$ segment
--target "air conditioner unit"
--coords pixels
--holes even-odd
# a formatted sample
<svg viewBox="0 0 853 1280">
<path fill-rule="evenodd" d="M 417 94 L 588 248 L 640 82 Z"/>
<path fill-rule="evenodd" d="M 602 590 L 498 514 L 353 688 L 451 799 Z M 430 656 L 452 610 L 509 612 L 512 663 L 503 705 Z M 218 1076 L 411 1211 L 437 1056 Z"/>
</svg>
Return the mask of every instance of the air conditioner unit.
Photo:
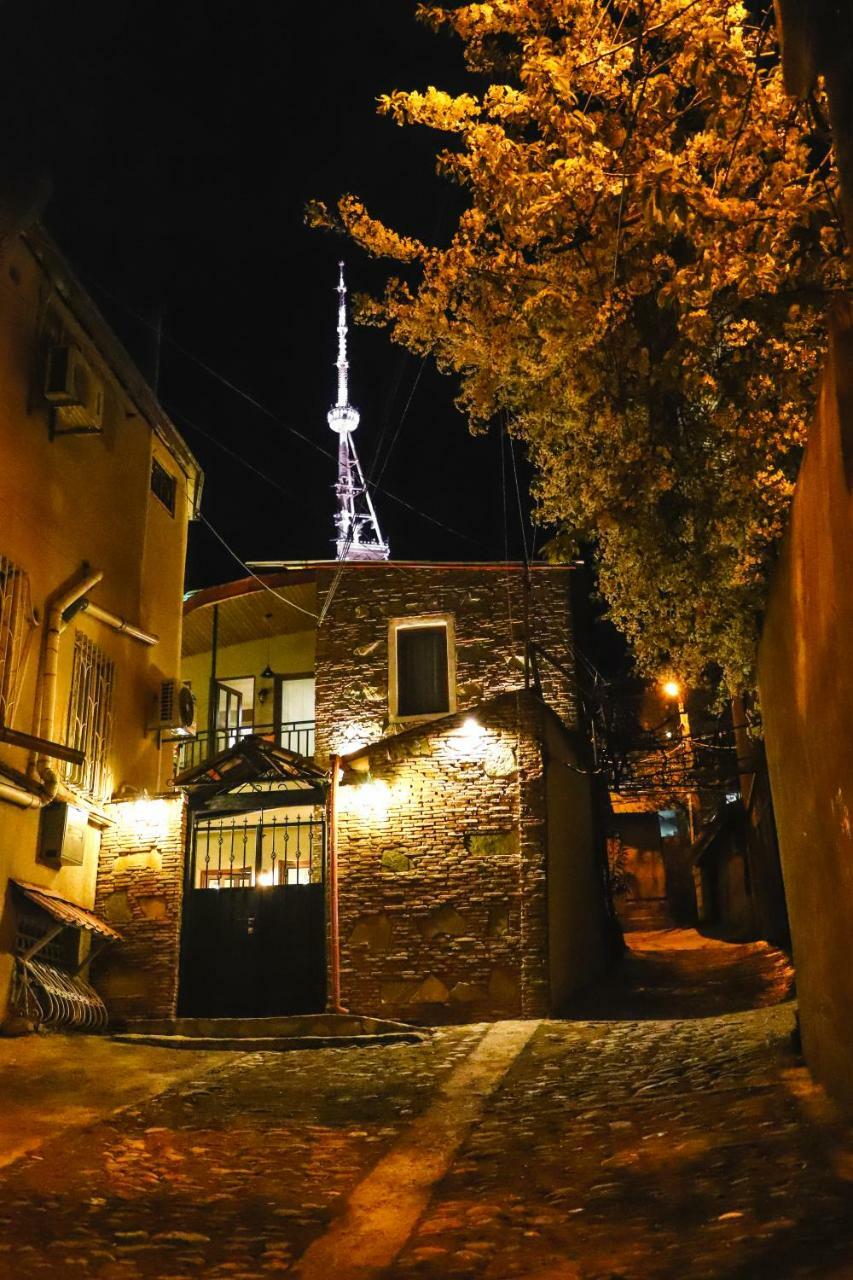
<svg viewBox="0 0 853 1280">
<path fill-rule="evenodd" d="M 194 737 L 197 731 L 195 699 L 190 689 L 176 680 L 166 680 L 161 683 L 156 699 L 154 728 L 158 729 L 167 741 Z"/>
<path fill-rule="evenodd" d="M 58 434 L 69 433 L 97 433 L 102 430 L 104 415 L 104 386 L 77 347 L 65 345 L 54 347 L 49 351 L 44 394 L 46 399 L 54 406 L 54 432 Z"/>
</svg>

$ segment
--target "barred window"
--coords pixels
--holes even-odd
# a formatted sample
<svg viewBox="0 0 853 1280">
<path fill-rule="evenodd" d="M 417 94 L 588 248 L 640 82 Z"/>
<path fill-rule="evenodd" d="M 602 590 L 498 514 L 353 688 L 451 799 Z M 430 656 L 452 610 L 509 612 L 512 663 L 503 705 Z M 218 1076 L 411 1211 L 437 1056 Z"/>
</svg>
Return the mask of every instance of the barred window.
<svg viewBox="0 0 853 1280">
<path fill-rule="evenodd" d="M 106 799 L 109 786 L 107 760 L 112 728 L 112 703 L 114 676 L 114 665 L 98 647 L 84 634 L 76 632 L 66 740 L 67 745 L 83 752 L 85 757 L 82 765 L 67 765 L 66 780 L 97 799 Z"/>
<path fill-rule="evenodd" d="M 28 575 L 4 555 L 0 555 L 0 724 L 10 727 L 19 696 L 25 665 L 36 620 L 33 613 Z"/>
</svg>

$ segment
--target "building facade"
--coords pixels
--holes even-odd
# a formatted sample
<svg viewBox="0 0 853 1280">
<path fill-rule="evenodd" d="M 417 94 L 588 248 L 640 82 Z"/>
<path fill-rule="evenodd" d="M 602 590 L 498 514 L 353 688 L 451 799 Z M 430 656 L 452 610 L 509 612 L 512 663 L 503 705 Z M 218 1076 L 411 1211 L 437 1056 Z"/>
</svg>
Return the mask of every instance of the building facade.
<svg viewBox="0 0 853 1280">
<path fill-rule="evenodd" d="M 176 781 L 189 803 L 182 887 L 173 860 L 164 855 L 154 870 L 140 866 L 122 925 L 126 945 L 112 954 L 103 974 L 115 1017 L 264 1016 L 337 1009 L 427 1023 L 548 1013 L 601 972 L 607 957 L 604 851 L 594 809 L 592 779 L 576 720 L 568 570 L 549 566 L 421 564 L 365 560 L 277 566 L 274 572 L 197 593 L 185 605 L 183 676 L 197 700 L 199 735 L 176 748 Z M 151 931 L 133 905 L 135 894 L 181 900 L 181 936 L 160 933 L 155 957 Z M 147 995 L 115 989 L 114 966 L 131 955 L 162 976 Z M 119 886 L 105 863 L 98 900 L 109 919 Z M 165 978 L 169 971 L 179 974 L 176 998 Z"/>
<path fill-rule="evenodd" d="M 162 698 L 179 689 L 182 592 L 188 522 L 198 506 L 202 477 L 196 461 L 47 233 L 36 227 L 4 242 L 0 263 L 0 651 L 0 1021 L 10 1015 L 10 993 L 20 996 L 22 979 L 40 973 L 26 997 L 41 1001 L 48 1021 L 86 1020 L 94 1011 L 85 984 L 89 943 L 116 942 L 121 929 L 92 914 L 100 851 L 109 844 L 136 856 L 140 824 L 162 809 L 171 828 L 181 827 L 182 798 L 171 793 L 160 801 L 171 771 L 171 749 L 164 746 Z"/>
</svg>

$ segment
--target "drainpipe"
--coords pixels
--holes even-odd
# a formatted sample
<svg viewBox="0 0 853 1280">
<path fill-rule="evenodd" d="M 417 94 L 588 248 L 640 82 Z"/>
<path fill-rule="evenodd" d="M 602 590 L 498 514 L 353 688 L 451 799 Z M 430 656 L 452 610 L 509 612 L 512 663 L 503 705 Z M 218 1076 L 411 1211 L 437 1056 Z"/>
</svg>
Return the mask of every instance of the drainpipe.
<svg viewBox="0 0 853 1280">
<path fill-rule="evenodd" d="M 340 757 L 334 753 L 330 760 L 330 784 L 328 800 L 329 898 L 330 910 L 330 985 L 329 1002 L 331 1013 L 346 1013 L 341 1004 L 339 909 L 338 892 L 337 829 L 337 800 Z"/>
<path fill-rule="evenodd" d="M 77 582 L 71 586 L 63 586 L 50 595 L 45 602 L 46 622 L 44 643 L 42 651 L 39 675 L 40 691 L 40 707 L 38 719 L 38 736 L 48 740 L 53 739 L 55 717 L 60 638 L 64 626 L 62 614 L 103 579 L 103 571 L 92 571 L 84 561 Z M 54 776 L 47 763 L 49 757 L 40 753 L 33 763 L 30 772 L 51 783 Z"/>
<path fill-rule="evenodd" d="M 84 600 L 81 607 L 88 615 L 110 627 L 114 630 L 146 645 L 153 646 L 159 642 L 159 637 L 146 632 L 130 623 L 122 617 L 87 600 Z"/>
<path fill-rule="evenodd" d="M 10 783 L 0 782 L 0 801 L 5 801 L 23 808 L 40 808 L 48 803 L 47 799 L 22 788 L 17 787 Z"/>
</svg>

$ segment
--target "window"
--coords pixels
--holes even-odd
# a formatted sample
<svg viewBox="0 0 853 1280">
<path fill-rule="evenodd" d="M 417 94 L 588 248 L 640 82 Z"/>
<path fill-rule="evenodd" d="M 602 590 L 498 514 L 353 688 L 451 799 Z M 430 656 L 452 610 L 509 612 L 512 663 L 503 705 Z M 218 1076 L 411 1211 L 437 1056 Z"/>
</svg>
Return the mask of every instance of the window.
<svg viewBox="0 0 853 1280">
<path fill-rule="evenodd" d="M 151 481 L 151 490 L 172 516 L 175 512 L 176 479 L 154 458 L 152 462 Z"/>
<path fill-rule="evenodd" d="M 455 710 L 455 653 L 453 618 L 449 615 L 434 615 L 420 618 L 391 620 L 389 643 L 389 697 L 391 718 L 401 720 L 440 715 Z"/>
<path fill-rule="evenodd" d="M 299 866 L 279 864 L 279 884 L 283 883 L 289 885 L 302 885 L 311 883 L 311 870 L 310 866 Z"/>
<path fill-rule="evenodd" d="M 33 630 L 36 622 L 32 608 L 28 575 L 7 558 L 0 554 L 0 725 L 11 726 Z"/>
<path fill-rule="evenodd" d="M 105 799 L 109 786 L 107 761 L 112 725 L 112 700 L 114 676 L 114 665 L 88 637 L 77 631 L 75 639 L 66 741 L 68 745 L 84 752 L 85 758 L 81 765 L 68 765 L 66 780 L 97 799 Z"/>
<path fill-rule="evenodd" d="M 661 838 L 665 839 L 679 836 L 679 826 L 676 811 L 672 809 L 658 811 L 658 816 Z"/>
<path fill-rule="evenodd" d="M 212 889 L 252 888 L 252 870 L 248 868 L 229 868 L 227 869 L 203 869 L 201 875 L 201 888 Z"/>
</svg>

